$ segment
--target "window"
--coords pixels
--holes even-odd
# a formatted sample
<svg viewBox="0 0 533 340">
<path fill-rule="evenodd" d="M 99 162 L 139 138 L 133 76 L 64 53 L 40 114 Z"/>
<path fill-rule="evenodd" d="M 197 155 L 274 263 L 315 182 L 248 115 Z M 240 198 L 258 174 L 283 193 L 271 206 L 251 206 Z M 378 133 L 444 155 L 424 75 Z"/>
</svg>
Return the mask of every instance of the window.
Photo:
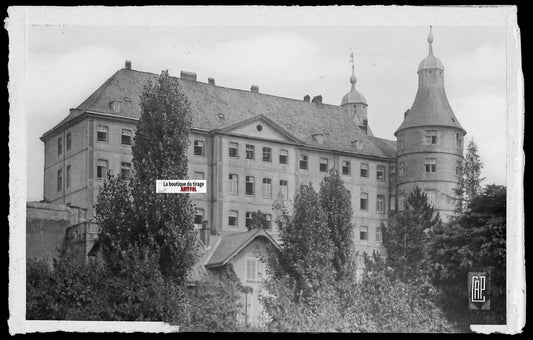
<svg viewBox="0 0 533 340">
<path fill-rule="evenodd" d="M 121 136 L 121 144 L 124 145 L 131 145 L 132 143 L 132 130 L 128 129 L 122 129 Z"/>
<path fill-rule="evenodd" d="M 436 159 L 425 159 L 425 164 L 424 162 L 425 168 L 425 172 L 428 173 L 435 173 L 436 171 Z"/>
<path fill-rule="evenodd" d="M 381 227 L 377 227 L 376 230 L 376 242 L 377 242 L 381 243 L 382 241 L 382 231 Z"/>
<path fill-rule="evenodd" d="M 392 195 L 390 197 L 390 201 L 389 208 L 390 210 L 395 211 L 396 209 L 396 196 Z"/>
<path fill-rule="evenodd" d="M 433 144 L 437 144 L 437 131 L 435 130 L 426 130 L 425 138 L 426 144 L 427 145 Z"/>
<path fill-rule="evenodd" d="M 368 171 L 369 167 L 368 164 L 362 163 L 361 165 L 360 172 L 360 176 L 363 178 L 368 178 Z"/>
<path fill-rule="evenodd" d="M 435 206 L 436 200 L 436 190 L 425 190 L 425 193 L 427 197 L 427 201 L 430 206 Z"/>
<path fill-rule="evenodd" d="M 66 187 L 69 188 L 71 184 L 71 167 L 69 164 L 66 168 Z"/>
<path fill-rule="evenodd" d="M 289 151 L 281 149 L 283 150 L 280 150 L 279 159 L 279 163 L 282 164 L 288 164 L 288 152 Z"/>
<path fill-rule="evenodd" d="M 385 200 L 384 195 L 377 195 L 376 202 L 376 211 L 379 213 L 384 213 L 385 211 Z"/>
<path fill-rule="evenodd" d="M 69 132 L 68 134 L 67 132 L 66 139 L 66 149 L 67 151 L 71 149 L 71 132 Z"/>
<path fill-rule="evenodd" d="M 285 197 L 283 198 L 288 199 L 288 181 L 286 180 L 281 180 L 279 181 L 280 189 L 280 193 Z"/>
<path fill-rule="evenodd" d="M 456 176 L 459 177 L 462 175 L 462 161 L 456 161 Z"/>
<path fill-rule="evenodd" d="M 230 212 L 229 210 L 228 225 L 231 227 L 237 227 L 238 223 L 238 211 L 231 210 Z"/>
<path fill-rule="evenodd" d="M 269 147 L 263 147 L 263 161 L 266 162 L 271 162 L 272 160 L 272 149 Z"/>
<path fill-rule="evenodd" d="M 272 198 L 272 182 L 270 178 L 263 178 L 263 197 L 268 198 Z"/>
<path fill-rule="evenodd" d="M 238 158 L 238 144 L 233 142 L 230 142 L 229 145 L 229 157 Z"/>
<path fill-rule="evenodd" d="M 350 166 L 350 162 L 348 161 L 342 161 L 342 174 L 345 175 L 350 175 L 351 171 Z"/>
<path fill-rule="evenodd" d="M 254 160 L 255 158 L 255 146 L 253 145 L 246 145 L 246 159 L 249 159 Z"/>
<path fill-rule="evenodd" d="M 246 195 L 250 195 L 253 196 L 254 194 L 254 185 L 255 181 L 254 177 L 250 176 L 246 176 L 246 186 L 245 191 Z"/>
<path fill-rule="evenodd" d="M 63 182 L 62 175 L 63 177 L 62 173 L 62 169 L 60 169 L 59 171 L 58 169 L 57 176 L 57 191 L 61 191 L 62 189 L 62 180 Z"/>
<path fill-rule="evenodd" d="M 131 163 L 125 162 L 121 162 L 121 175 L 123 178 L 127 178 L 131 177 L 131 173 L 132 167 Z"/>
<path fill-rule="evenodd" d="M 360 196 L 360 210 L 368 210 L 368 194 L 366 193 L 361 193 Z"/>
<path fill-rule="evenodd" d="M 463 135 L 459 133 L 457 133 L 456 136 L 456 144 L 457 148 L 462 148 L 463 146 Z"/>
<path fill-rule="evenodd" d="M 257 279 L 257 259 L 255 258 L 246 258 L 246 281 L 256 281 Z"/>
<path fill-rule="evenodd" d="M 301 155 L 300 158 L 300 163 L 299 165 L 300 169 L 308 169 L 308 156 L 306 155 Z"/>
<path fill-rule="evenodd" d="M 61 137 L 59 138 L 58 139 L 57 147 L 58 151 L 58 155 L 61 155 L 62 153 L 62 138 Z"/>
<path fill-rule="evenodd" d="M 204 219 L 204 210 L 202 209 L 196 209 L 195 211 L 194 220 L 194 224 L 202 224 L 202 223 Z"/>
<path fill-rule="evenodd" d="M 238 194 L 238 175 L 236 174 L 229 174 L 229 179 L 228 183 L 229 189 L 228 187 L 229 194 Z"/>
<path fill-rule="evenodd" d="M 112 109 L 113 111 L 118 113 L 119 111 L 120 113 L 120 102 L 116 101 L 113 101 L 112 104 Z"/>
<path fill-rule="evenodd" d="M 103 125 L 98 125 L 97 128 L 97 141 L 100 142 L 108 142 L 108 127 Z"/>
<path fill-rule="evenodd" d="M 194 172 L 194 176 L 193 174 L 195 180 L 203 180 L 204 178 L 204 173 L 202 172 Z"/>
<path fill-rule="evenodd" d="M 386 180 L 385 179 L 385 166 L 377 166 L 376 173 L 377 180 L 382 181 Z"/>
<path fill-rule="evenodd" d="M 399 133 L 398 136 L 398 148 L 399 150 L 403 150 L 405 146 L 405 137 L 403 133 Z"/>
<path fill-rule="evenodd" d="M 328 160 L 329 159 L 321 158 L 319 168 L 320 172 L 327 172 L 328 168 Z"/>
<path fill-rule="evenodd" d="M 108 164 L 107 160 L 98 160 L 97 163 L 97 179 L 105 179 L 107 175 L 108 169 Z"/>
<path fill-rule="evenodd" d="M 400 193 L 398 196 L 398 209 L 399 211 L 403 211 L 404 210 L 405 202 L 405 198 L 403 193 Z"/>
<path fill-rule="evenodd" d="M 252 219 L 252 217 L 253 213 L 251 212 L 246 212 L 245 219 L 245 224 L 247 228 L 250 227 Z"/>
<path fill-rule="evenodd" d="M 402 161 L 400 162 L 399 163 L 398 176 L 401 177 L 405 176 L 404 175 L 404 162 Z"/>
<path fill-rule="evenodd" d="M 267 227 L 265 227 L 269 230 L 271 230 L 272 226 L 272 215 L 270 214 L 265 214 L 265 216 L 267 223 Z"/>
<path fill-rule="evenodd" d="M 369 240 L 368 239 L 368 227 L 366 226 L 360 226 L 360 240 L 365 241 Z"/>
<path fill-rule="evenodd" d="M 393 179 L 395 178 L 396 172 L 396 167 L 395 165 L 391 165 L 389 169 L 390 174 L 390 178 Z"/>
<path fill-rule="evenodd" d="M 200 140 L 194 140 L 194 155 L 201 156 L 205 155 L 204 154 L 204 142 Z"/>
</svg>

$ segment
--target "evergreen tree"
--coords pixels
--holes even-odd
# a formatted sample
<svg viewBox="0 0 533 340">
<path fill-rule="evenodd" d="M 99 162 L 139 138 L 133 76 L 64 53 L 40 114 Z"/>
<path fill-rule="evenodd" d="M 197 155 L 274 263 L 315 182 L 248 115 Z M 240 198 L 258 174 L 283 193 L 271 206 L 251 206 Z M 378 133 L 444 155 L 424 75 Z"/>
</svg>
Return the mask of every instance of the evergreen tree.
<svg viewBox="0 0 533 340">
<path fill-rule="evenodd" d="M 353 226 L 351 222 L 352 215 L 351 194 L 345 186 L 340 176 L 338 171 L 331 170 L 328 176 L 324 177 L 320 185 L 320 189 L 319 193 L 320 199 L 320 205 L 324 215 L 325 222 L 330 231 L 330 238 L 333 245 L 333 265 L 337 273 L 337 280 L 351 274 L 353 259 L 354 246 L 353 239 Z"/>
<path fill-rule="evenodd" d="M 458 177 L 458 184 L 455 190 L 456 202 L 456 212 L 459 214 L 463 212 L 464 208 L 468 206 L 472 200 L 480 194 L 482 190 L 481 183 L 485 178 L 481 176 L 481 171 L 483 167 L 483 164 L 480 159 L 477 145 L 472 139 L 468 145 L 466 154 L 461 167 L 461 171 Z"/>
</svg>

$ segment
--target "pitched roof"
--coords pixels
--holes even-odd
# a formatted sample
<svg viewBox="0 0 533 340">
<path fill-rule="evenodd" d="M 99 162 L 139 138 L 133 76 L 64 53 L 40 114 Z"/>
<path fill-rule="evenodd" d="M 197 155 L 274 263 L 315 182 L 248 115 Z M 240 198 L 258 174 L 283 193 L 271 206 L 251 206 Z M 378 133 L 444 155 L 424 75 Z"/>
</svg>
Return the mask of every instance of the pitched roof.
<svg viewBox="0 0 533 340">
<path fill-rule="evenodd" d="M 246 246 L 257 238 L 263 238 L 275 246 L 277 246 L 276 242 L 272 238 L 268 233 L 261 229 L 256 229 L 245 232 L 227 235 L 222 237 L 220 240 L 215 246 L 211 255 L 205 264 L 206 267 L 212 267 L 223 266 L 242 250 Z"/>
<path fill-rule="evenodd" d="M 360 129 L 361 122 L 351 120 L 339 105 L 320 104 L 248 91 L 228 88 L 187 79 L 179 79 L 178 81 L 191 104 L 192 113 L 192 128 L 208 130 L 220 129 L 260 115 L 266 116 L 306 145 L 370 156 L 390 157 L 372 142 L 372 138 Z M 137 119 L 140 117 L 140 99 L 144 86 L 151 82 L 156 82 L 158 75 L 129 69 L 120 69 L 73 111 L 61 124 L 73 119 L 87 111 Z M 110 104 L 115 101 L 121 102 L 120 112 L 114 112 Z M 312 136 L 317 133 L 324 133 L 323 143 L 319 143 Z M 361 140 L 364 148 L 359 151 L 351 141 Z"/>
</svg>

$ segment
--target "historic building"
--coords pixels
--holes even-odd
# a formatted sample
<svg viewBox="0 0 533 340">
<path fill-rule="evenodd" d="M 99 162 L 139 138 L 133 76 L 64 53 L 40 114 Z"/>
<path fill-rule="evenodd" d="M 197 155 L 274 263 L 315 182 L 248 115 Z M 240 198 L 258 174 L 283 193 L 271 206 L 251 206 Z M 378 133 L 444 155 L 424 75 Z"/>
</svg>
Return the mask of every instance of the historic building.
<svg viewBox="0 0 533 340">
<path fill-rule="evenodd" d="M 212 77 L 206 82 L 199 81 L 195 73 L 182 71 L 178 80 L 191 105 L 193 122 L 190 136 L 189 177 L 207 180 L 207 193 L 190 195 L 197 207 L 195 222 L 199 227 L 205 220 L 213 234 L 225 235 L 244 232 L 253 212 L 259 210 L 265 213 L 272 225 L 270 232 L 276 239 L 275 211 L 271 207 L 280 192 L 290 204 L 299 185 L 311 182 L 317 191 L 324 175 L 332 168 L 339 171 L 352 196 L 355 243 L 359 252 L 381 251 L 381 224 L 388 224 L 388 212 L 402 208 L 410 191 L 417 185 L 426 192 L 431 203 L 445 217 L 454 212 L 451 201 L 462 159 L 464 131 L 448 103 L 444 88 L 444 66 L 432 53 L 433 38 L 431 32 L 428 37 L 429 54 L 418 66 L 418 90 L 412 107 L 405 113 L 403 122 L 395 133 L 397 141 L 374 137 L 367 112 L 368 104 L 364 96 L 355 89 L 357 80 L 352 62 L 351 89 L 342 99 L 340 106 L 323 103 L 321 96 L 310 97 L 306 95 L 302 100 L 286 98 L 261 93 L 257 85 L 252 85 L 249 91 L 219 86 Z M 45 145 L 44 198 L 46 202 L 79 207 L 87 210 L 88 219 L 93 218 L 98 191 L 108 172 L 129 176 L 132 170 L 131 145 L 140 113 L 140 96 L 145 85 L 156 80 L 158 75 L 132 69 L 131 61 L 126 61 L 124 68 L 119 70 L 65 118 L 41 137 Z"/>
</svg>

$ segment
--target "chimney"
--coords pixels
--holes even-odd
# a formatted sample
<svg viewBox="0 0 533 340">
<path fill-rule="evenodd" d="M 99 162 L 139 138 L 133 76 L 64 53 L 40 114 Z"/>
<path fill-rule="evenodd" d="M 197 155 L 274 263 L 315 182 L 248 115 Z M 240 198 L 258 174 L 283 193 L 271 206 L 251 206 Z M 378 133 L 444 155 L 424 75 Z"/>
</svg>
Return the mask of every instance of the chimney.
<svg viewBox="0 0 533 340">
<path fill-rule="evenodd" d="M 255 93 L 259 93 L 259 87 L 256 85 L 252 85 L 251 88 L 251 92 Z"/>
<path fill-rule="evenodd" d="M 303 99 L 304 102 L 310 102 L 310 96 L 309 95 L 305 95 Z"/>
<path fill-rule="evenodd" d="M 181 71 L 180 73 L 180 77 L 181 79 L 185 79 L 189 80 L 196 81 L 197 77 L 196 73 L 184 71 Z"/>
<path fill-rule="evenodd" d="M 368 123 L 367 119 L 363 119 L 363 125 L 359 127 L 365 132 L 363 133 L 368 134 Z"/>
<path fill-rule="evenodd" d="M 211 77 L 209 77 L 208 80 L 208 84 L 213 85 L 215 85 L 215 79 Z"/>
<path fill-rule="evenodd" d="M 200 239 L 205 246 L 207 247 L 209 246 L 210 238 L 210 229 L 208 226 L 208 221 L 206 220 L 202 222 L 202 226 L 199 232 L 200 234 Z"/>
<path fill-rule="evenodd" d="M 404 114 L 404 120 L 406 118 L 410 110 L 411 109 L 407 109 Z"/>
<path fill-rule="evenodd" d="M 130 70 L 131 70 L 131 61 L 127 60 L 125 62 L 125 69 Z"/>
<path fill-rule="evenodd" d="M 322 96 L 320 95 L 316 96 L 314 96 L 312 100 L 312 102 L 317 104 L 318 105 L 322 104 Z"/>
</svg>

